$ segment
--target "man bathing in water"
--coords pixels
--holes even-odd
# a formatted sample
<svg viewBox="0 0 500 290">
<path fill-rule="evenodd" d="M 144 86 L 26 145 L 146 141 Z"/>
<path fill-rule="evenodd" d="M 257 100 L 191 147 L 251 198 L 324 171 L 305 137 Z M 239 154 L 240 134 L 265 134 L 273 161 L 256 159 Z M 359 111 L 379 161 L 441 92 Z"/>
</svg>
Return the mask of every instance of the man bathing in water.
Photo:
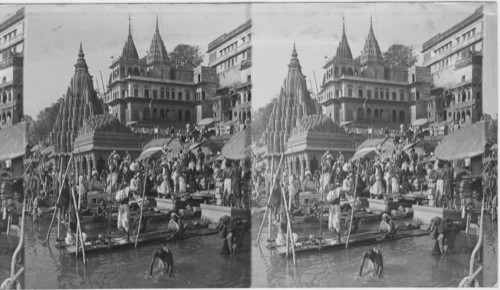
<svg viewBox="0 0 500 290">
<path fill-rule="evenodd" d="M 157 258 L 159 261 L 159 268 L 164 271 L 164 274 L 168 274 L 171 278 L 172 277 L 173 267 L 173 255 L 170 249 L 165 246 L 161 249 L 155 251 L 152 257 L 150 268 L 149 275 L 152 276 L 153 269 L 155 261 Z"/>
<path fill-rule="evenodd" d="M 380 250 L 376 248 L 374 248 L 370 250 L 365 252 L 362 257 L 362 264 L 361 262 L 359 273 L 359 277 L 361 277 L 364 264 L 366 259 L 368 259 L 374 267 L 372 268 L 374 268 L 372 272 L 375 275 L 380 279 L 381 276 L 383 271 L 383 259 L 382 254 Z"/>
</svg>

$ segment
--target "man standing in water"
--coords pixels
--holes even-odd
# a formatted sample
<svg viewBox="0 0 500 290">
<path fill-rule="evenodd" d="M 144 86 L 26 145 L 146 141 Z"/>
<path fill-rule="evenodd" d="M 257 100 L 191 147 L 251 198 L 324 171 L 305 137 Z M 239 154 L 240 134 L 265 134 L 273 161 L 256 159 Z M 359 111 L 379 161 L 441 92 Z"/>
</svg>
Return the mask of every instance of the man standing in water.
<svg viewBox="0 0 500 290">
<path fill-rule="evenodd" d="M 126 186 L 126 184 L 122 183 L 116 196 L 116 200 L 119 202 L 118 215 L 118 230 L 122 230 L 126 233 L 127 237 L 127 242 L 130 242 L 129 225 L 130 214 L 129 197 L 129 187 Z"/>
<path fill-rule="evenodd" d="M 440 217 L 434 217 L 431 221 L 431 225 L 430 232 L 431 237 L 435 242 L 434 249 L 432 255 L 446 255 L 448 250 L 453 248 L 456 235 L 460 230 L 454 223 L 453 220 L 447 217 L 443 219 Z M 436 250 L 439 249 L 439 251 Z"/>
</svg>

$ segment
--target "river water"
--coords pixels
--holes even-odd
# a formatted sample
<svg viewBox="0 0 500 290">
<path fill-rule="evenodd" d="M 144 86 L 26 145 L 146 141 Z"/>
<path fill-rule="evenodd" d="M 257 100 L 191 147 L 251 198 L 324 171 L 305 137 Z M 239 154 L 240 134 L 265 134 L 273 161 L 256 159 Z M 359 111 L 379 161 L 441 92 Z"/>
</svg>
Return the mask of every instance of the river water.
<svg viewBox="0 0 500 290">
<path fill-rule="evenodd" d="M 221 243 L 218 235 L 195 237 L 167 244 L 174 254 L 174 278 L 154 272 L 152 277 L 148 276 L 149 266 L 153 252 L 161 247 L 161 243 L 140 245 L 137 249 L 132 248 L 116 250 L 108 252 L 92 253 L 87 254 L 87 262 L 85 266 L 80 256 L 77 260 L 73 255 L 68 255 L 66 251 L 56 248 L 56 227 L 53 228 L 49 244 L 44 243 L 50 221 L 50 217 L 39 220 L 36 224 L 31 223 L 26 225 L 26 253 L 27 265 L 26 288 L 135 288 L 216 287 L 249 287 L 251 282 L 250 254 L 249 250 L 232 256 L 224 256 L 219 253 Z"/>
<path fill-rule="evenodd" d="M 384 265 L 384 271 L 382 279 L 377 279 L 367 273 L 365 267 L 362 279 L 357 279 L 362 254 L 374 246 L 355 246 L 348 249 L 333 249 L 320 252 L 310 252 L 297 255 L 297 268 L 293 267 L 292 258 L 288 261 L 273 250 L 266 247 L 268 235 L 267 220 L 260 239 L 261 246 L 257 243 L 252 243 L 252 287 L 259 287 L 457 287 L 462 279 L 468 274 L 470 255 L 477 242 L 477 236 L 468 236 L 462 231 L 457 237 L 454 250 L 450 251 L 446 257 L 431 257 L 432 242 L 429 236 L 414 237 L 381 243 L 377 245 L 383 253 Z M 298 226 L 297 232 L 300 236 L 311 233 L 317 234 L 319 231 L 318 224 Z M 253 219 L 253 225 L 260 225 L 262 217 Z M 367 225 L 362 225 L 358 233 L 368 231 Z M 258 229 L 253 232 L 252 241 L 256 241 Z M 495 267 L 490 271 L 496 271 L 496 258 L 494 264 L 490 260 L 490 266 Z M 491 274 L 484 280 L 492 280 Z M 329 231 L 323 228 L 324 233 Z"/>
<path fill-rule="evenodd" d="M 15 236 L 8 236 L 5 232 L 1 232 L 0 235 L 0 284 L 6 279 L 10 277 L 11 273 L 11 263 L 12 255 L 17 247 L 19 242 L 19 238 Z M 18 280 L 20 281 L 22 286 L 24 286 L 24 272 Z M 16 266 L 16 270 L 19 270 L 19 266 Z"/>
</svg>

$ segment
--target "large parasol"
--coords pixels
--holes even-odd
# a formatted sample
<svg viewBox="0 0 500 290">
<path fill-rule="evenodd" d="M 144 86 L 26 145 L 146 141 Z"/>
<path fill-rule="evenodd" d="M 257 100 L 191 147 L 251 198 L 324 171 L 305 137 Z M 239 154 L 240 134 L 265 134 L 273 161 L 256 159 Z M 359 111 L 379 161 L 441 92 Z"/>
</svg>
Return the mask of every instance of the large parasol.
<svg viewBox="0 0 500 290">
<path fill-rule="evenodd" d="M 475 157 L 483 154 L 486 142 L 485 139 L 485 122 L 478 122 L 477 123 L 471 124 L 456 131 L 445 137 L 435 149 L 434 154 L 438 159 L 447 161 L 458 160 Z"/>
<path fill-rule="evenodd" d="M 222 153 L 227 159 L 238 160 L 244 159 L 247 157 L 251 156 L 251 127 L 248 127 L 231 137 L 223 147 L 222 149 Z"/>
<path fill-rule="evenodd" d="M 419 119 L 418 119 L 413 122 L 412 121 L 412 125 L 417 126 L 423 126 L 427 124 L 428 122 L 429 121 L 425 118 L 421 118 Z"/>
<path fill-rule="evenodd" d="M 165 153 L 166 153 L 161 146 L 157 146 L 155 147 L 150 147 L 142 151 L 140 157 L 139 155 L 138 161 L 143 160 L 149 157 L 156 157 L 160 156 Z"/>
<path fill-rule="evenodd" d="M 353 161 L 360 160 L 358 159 L 365 158 L 373 158 L 381 154 L 378 152 L 376 147 L 366 147 L 357 151 L 351 159 Z"/>
<path fill-rule="evenodd" d="M 198 123 L 198 125 L 202 126 L 206 126 L 211 125 L 214 121 L 214 119 L 212 118 L 207 118 L 200 120 Z"/>
</svg>

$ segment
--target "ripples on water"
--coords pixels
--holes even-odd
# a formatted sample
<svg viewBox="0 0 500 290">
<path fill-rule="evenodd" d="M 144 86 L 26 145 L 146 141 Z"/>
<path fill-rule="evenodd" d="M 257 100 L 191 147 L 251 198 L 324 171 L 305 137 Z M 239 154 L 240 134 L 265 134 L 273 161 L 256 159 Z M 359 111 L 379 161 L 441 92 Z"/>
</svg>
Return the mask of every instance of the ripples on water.
<svg viewBox="0 0 500 290">
<path fill-rule="evenodd" d="M 81 257 L 77 259 L 56 247 L 56 228 L 53 228 L 49 245 L 43 244 L 50 220 L 40 220 L 38 224 L 26 225 L 26 238 L 27 246 L 26 257 L 29 262 L 26 270 L 30 273 L 26 280 L 26 286 L 30 288 L 126 288 L 217 287 L 247 287 L 251 284 L 250 267 L 250 252 L 246 251 L 233 256 L 223 256 L 219 254 L 221 242 L 218 235 L 196 237 L 169 243 L 168 247 L 172 250 L 174 257 L 174 266 L 173 279 L 165 275 L 160 275 L 155 267 L 152 278 L 148 274 L 152 253 L 161 247 L 161 243 L 140 245 L 137 249 L 131 248 L 106 252 L 87 254 L 87 263 L 84 267 Z"/>
<path fill-rule="evenodd" d="M 367 274 L 366 262 L 362 279 L 357 279 L 362 254 L 374 246 L 358 246 L 347 249 L 336 249 L 319 252 L 311 252 L 297 255 L 297 266 L 295 270 L 291 259 L 287 264 L 286 258 L 277 255 L 275 251 L 266 248 L 267 230 L 267 220 L 261 238 L 261 247 L 254 243 L 252 247 L 252 287 L 259 287 L 457 287 L 462 279 L 468 274 L 470 255 L 477 241 L 477 237 L 465 235 L 463 231 L 457 236 L 455 247 L 446 257 L 431 257 L 432 241 L 429 236 L 402 239 L 378 244 L 383 254 L 384 262 L 384 268 L 383 279 L 379 280 Z M 306 232 L 315 234 L 319 232 L 317 226 L 306 226 L 305 230 L 300 232 L 300 236 Z M 252 223 L 260 225 L 261 220 L 254 219 Z M 257 237 L 257 231 L 254 231 L 253 242 Z M 324 226 L 323 231 L 329 232 Z"/>
</svg>

